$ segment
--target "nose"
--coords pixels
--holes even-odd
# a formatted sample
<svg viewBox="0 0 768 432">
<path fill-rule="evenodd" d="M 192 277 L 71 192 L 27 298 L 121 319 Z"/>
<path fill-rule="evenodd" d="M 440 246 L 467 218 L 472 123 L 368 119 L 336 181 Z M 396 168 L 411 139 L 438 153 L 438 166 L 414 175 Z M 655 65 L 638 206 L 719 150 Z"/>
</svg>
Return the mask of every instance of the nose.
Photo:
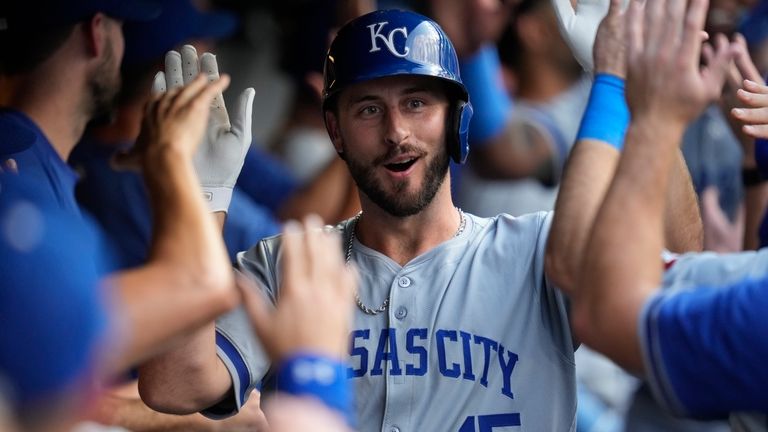
<svg viewBox="0 0 768 432">
<path fill-rule="evenodd" d="M 396 109 L 387 110 L 385 122 L 386 129 L 385 132 L 385 141 L 388 145 L 397 146 L 406 140 L 410 135 L 408 123 L 402 114 Z"/>
</svg>

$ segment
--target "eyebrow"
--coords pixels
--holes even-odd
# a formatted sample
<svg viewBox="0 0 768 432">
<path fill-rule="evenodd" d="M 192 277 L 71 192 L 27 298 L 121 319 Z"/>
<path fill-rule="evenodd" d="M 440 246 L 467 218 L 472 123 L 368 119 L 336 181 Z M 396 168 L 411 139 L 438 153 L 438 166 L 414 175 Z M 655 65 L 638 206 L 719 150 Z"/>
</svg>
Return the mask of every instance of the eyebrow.
<svg viewBox="0 0 768 432">
<path fill-rule="evenodd" d="M 363 95 L 353 99 L 349 101 L 347 105 L 351 106 L 362 102 L 375 101 L 380 99 L 380 97 L 373 95 Z M 409 87 L 400 92 L 400 95 L 409 95 L 417 93 L 427 92 L 431 91 L 426 87 Z"/>
</svg>

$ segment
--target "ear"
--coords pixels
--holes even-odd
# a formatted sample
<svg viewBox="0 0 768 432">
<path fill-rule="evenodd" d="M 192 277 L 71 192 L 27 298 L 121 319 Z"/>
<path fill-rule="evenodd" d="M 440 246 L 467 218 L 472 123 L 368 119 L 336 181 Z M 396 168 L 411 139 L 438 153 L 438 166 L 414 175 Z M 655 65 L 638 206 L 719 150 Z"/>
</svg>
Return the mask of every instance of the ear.
<svg viewBox="0 0 768 432">
<path fill-rule="evenodd" d="M 108 42 L 108 30 L 107 26 L 112 25 L 104 14 L 100 13 L 96 13 L 91 19 L 83 22 L 83 30 L 85 34 L 87 43 L 87 52 L 89 56 L 100 57 L 106 49 Z"/>
<path fill-rule="evenodd" d="M 332 111 L 329 110 L 324 112 L 324 116 L 326 128 L 329 134 L 329 136 L 336 151 L 340 156 L 343 152 L 342 139 L 340 132 L 338 119 Z"/>
</svg>

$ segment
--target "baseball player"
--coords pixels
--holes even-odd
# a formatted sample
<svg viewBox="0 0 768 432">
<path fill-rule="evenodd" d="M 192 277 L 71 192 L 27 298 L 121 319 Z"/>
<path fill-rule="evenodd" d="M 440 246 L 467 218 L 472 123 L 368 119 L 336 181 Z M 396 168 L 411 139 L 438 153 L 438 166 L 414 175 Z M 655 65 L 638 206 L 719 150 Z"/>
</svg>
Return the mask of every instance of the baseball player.
<svg viewBox="0 0 768 432">
<path fill-rule="evenodd" d="M 80 267 L 80 271 L 89 271 L 115 299 L 115 320 L 124 332 L 118 346 L 107 353 L 110 373 L 121 372 L 167 346 L 170 341 L 189 330 L 195 329 L 235 305 L 236 293 L 218 228 L 210 216 L 210 211 L 226 211 L 231 190 L 250 141 L 250 121 L 247 135 L 233 133 L 224 109 L 211 110 L 208 103 L 227 86 L 228 78 L 215 79 L 208 83 L 195 72 L 182 77 L 182 57 L 176 52 L 168 65 L 177 72 L 156 77 L 156 90 L 170 88 L 174 95 L 155 98 L 143 125 L 144 133 L 132 156 L 144 170 L 157 224 L 150 261 L 145 266 L 105 276 L 103 269 L 96 268 L 94 257 L 85 257 L 94 262 Z M 6 106 L 0 113 L 0 159 L 15 159 L 19 175 L 48 206 L 64 212 L 82 226 L 90 226 L 77 207 L 74 195 L 75 173 L 64 163 L 89 120 L 108 108 L 119 84 L 119 67 L 123 46 L 121 20 L 149 19 L 159 11 L 154 3 L 100 0 L 73 2 L 41 0 L 30 2 L 4 2 L 0 8 L 0 89 Z M 248 121 L 253 94 L 252 89 L 240 101 Z M 205 72 L 214 72 L 215 61 L 211 55 L 208 62 L 203 62 Z M 187 59 L 185 71 L 198 67 L 197 56 Z M 203 166 L 196 173 L 193 158 L 197 148 L 204 149 L 195 160 Z M 206 206 L 200 184 L 207 188 L 210 206 Z M 205 134 L 209 116 L 213 129 Z M 181 88 L 184 81 L 195 84 Z"/>
<path fill-rule="evenodd" d="M 768 398 L 765 393 L 768 376 L 763 365 L 768 351 L 768 321 L 765 313 L 768 307 L 766 268 L 768 250 L 726 255 L 708 253 L 682 255 L 665 274 L 657 259 L 662 248 L 663 200 L 672 159 L 686 124 L 718 97 L 738 46 L 719 34 L 707 54 L 708 64 L 702 69 L 699 65 L 701 43 L 697 34 L 704 25 L 708 2 L 674 0 L 655 0 L 645 3 L 632 0 L 626 21 L 629 52 L 628 100 L 633 116 L 620 166 L 594 224 L 592 239 L 585 252 L 578 296 L 573 303 L 575 330 L 580 339 L 629 369 L 645 375 L 659 402 L 681 415 L 721 419 L 734 411 L 768 412 Z M 739 117 L 747 122 L 744 131 L 752 136 L 764 135 L 767 87 L 747 81 L 739 96 L 752 108 L 737 111 Z M 757 430 L 764 430 L 768 424 L 763 416 Z"/>
<path fill-rule="evenodd" d="M 574 340 L 569 326 L 567 300 L 544 273 L 546 246 L 551 214 L 538 213 L 516 218 L 503 215 L 486 220 L 466 213 L 452 205 L 448 161 L 464 162 L 469 148 L 465 133 L 473 110 L 457 69 L 456 53 L 440 27 L 428 18 L 406 11 L 376 11 L 351 21 L 340 30 L 326 56 L 323 107 L 327 129 L 337 152 L 346 162 L 358 186 L 363 212 L 336 227 L 342 234 L 341 252 L 346 262 L 358 266 L 361 282 L 355 294 L 356 310 L 350 335 L 348 375 L 356 387 L 355 414 L 359 430 L 412 431 L 483 431 L 522 428 L 528 430 L 573 430 L 576 408 L 573 360 Z M 248 390 L 260 385 L 269 367 L 266 353 L 254 335 L 246 313 L 241 309 L 218 320 L 215 337 L 219 356 L 211 356 L 213 335 L 201 332 L 181 348 L 151 360 L 140 369 L 140 387 L 146 402 L 157 410 L 180 413 L 203 409 L 210 416 L 228 416 L 244 404 Z M 278 302 L 282 282 L 279 237 L 265 240 L 239 256 L 239 266 L 254 278 L 272 302 Z M 280 388 L 281 382 L 268 377 L 263 386 Z M 591 195 L 590 184 L 571 192 Z M 323 381 L 322 375 L 306 374 L 307 381 Z M 604 136 L 582 135 L 582 140 L 604 140 Z M 572 175 L 592 168 L 583 163 Z M 561 254 L 575 254 L 565 243 Z M 570 210 L 576 213 L 585 209 L 580 205 Z M 614 121 L 620 130 L 622 116 Z"/>
</svg>

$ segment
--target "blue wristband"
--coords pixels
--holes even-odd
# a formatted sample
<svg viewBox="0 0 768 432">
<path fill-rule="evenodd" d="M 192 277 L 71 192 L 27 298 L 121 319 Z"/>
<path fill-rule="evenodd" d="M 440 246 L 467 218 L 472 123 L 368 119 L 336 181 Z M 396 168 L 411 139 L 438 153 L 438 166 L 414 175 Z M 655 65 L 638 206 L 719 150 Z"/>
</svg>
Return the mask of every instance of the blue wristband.
<svg viewBox="0 0 768 432">
<path fill-rule="evenodd" d="M 347 376 L 347 365 L 343 362 L 314 354 L 306 353 L 298 353 L 284 360 L 279 367 L 277 378 L 278 385 L 277 390 L 299 396 L 313 396 L 319 399 L 327 406 L 341 413 L 347 420 L 348 424 L 353 424 L 352 405 L 352 393 Z"/>
<path fill-rule="evenodd" d="M 758 171 L 763 179 L 768 179 L 768 140 L 766 139 L 759 138 L 755 140 L 755 158 L 757 166 Z"/>
<path fill-rule="evenodd" d="M 630 114 L 625 98 L 625 80 L 616 76 L 608 74 L 597 74 L 592 87 L 589 100 L 584 114 L 576 140 L 589 139 L 603 141 L 619 150 L 623 148 L 625 136 L 630 120 Z"/>
<path fill-rule="evenodd" d="M 497 48 L 492 45 L 486 45 L 471 57 L 460 60 L 460 72 L 462 80 L 468 91 L 474 112 L 470 125 L 469 136 L 472 145 L 480 144 L 500 133 L 503 129 L 513 106 L 512 102 L 505 89 L 502 81 L 501 68 Z"/>
</svg>

